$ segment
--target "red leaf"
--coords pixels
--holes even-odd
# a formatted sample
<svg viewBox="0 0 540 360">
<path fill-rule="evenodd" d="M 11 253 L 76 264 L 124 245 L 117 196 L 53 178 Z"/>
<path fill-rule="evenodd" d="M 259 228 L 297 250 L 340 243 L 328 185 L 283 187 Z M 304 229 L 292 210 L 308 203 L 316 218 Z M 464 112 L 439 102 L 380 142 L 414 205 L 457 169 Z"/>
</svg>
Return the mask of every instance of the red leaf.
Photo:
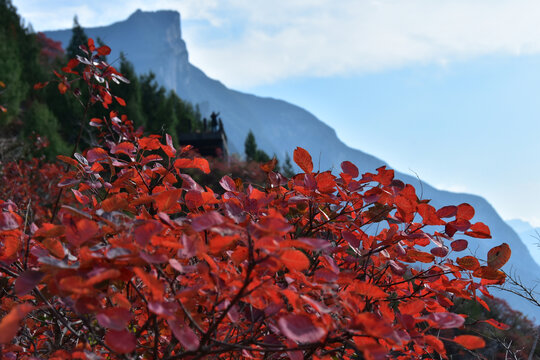
<svg viewBox="0 0 540 360">
<path fill-rule="evenodd" d="M 488 257 L 487 262 L 488 262 L 488 266 L 494 269 L 499 269 L 507 263 L 510 258 L 511 254 L 511 250 L 508 244 L 504 243 L 491 249 L 488 253 Z"/>
<path fill-rule="evenodd" d="M 503 330 L 507 330 L 511 327 L 510 326 L 500 322 L 493 319 L 490 319 L 486 320 L 482 320 L 482 322 L 485 322 L 491 325 L 496 328 Z"/>
<path fill-rule="evenodd" d="M 129 204 L 127 200 L 127 194 L 125 193 L 118 193 L 120 194 L 115 194 L 111 196 L 110 196 L 101 202 L 101 207 L 104 211 L 109 212 L 126 209 L 129 205 Z"/>
<path fill-rule="evenodd" d="M 98 55 L 103 56 L 109 55 L 111 52 L 111 48 L 105 45 L 100 47 L 97 50 Z"/>
<path fill-rule="evenodd" d="M 467 240 L 461 239 L 459 239 L 452 242 L 451 245 L 452 250 L 456 251 L 457 252 L 465 250 L 467 248 L 468 244 Z"/>
<path fill-rule="evenodd" d="M 152 220 L 148 220 L 146 221 L 142 221 L 137 224 L 133 230 L 134 238 L 137 243 L 142 246 L 146 246 L 150 241 L 152 237 L 157 234 L 162 230 L 163 226 L 159 222 Z"/>
<path fill-rule="evenodd" d="M 300 343 L 314 343 L 319 341 L 326 336 L 326 330 L 313 324 L 313 323 L 309 317 L 305 315 L 297 315 L 291 314 L 280 318 L 278 321 L 279 328 L 284 335 L 291 340 Z"/>
<path fill-rule="evenodd" d="M 89 38 L 87 42 L 88 48 L 91 51 L 89 52 L 93 52 L 95 49 L 95 44 L 93 39 L 91 38 Z"/>
<path fill-rule="evenodd" d="M 0 231 L 4 231 L 17 229 L 20 225 L 22 221 L 19 216 L 12 212 L 1 212 L 0 210 Z"/>
<path fill-rule="evenodd" d="M 87 160 L 91 163 L 98 161 L 106 160 L 109 158 L 108 154 L 104 149 L 100 148 L 94 148 L 87 151 L 86 156 Z"/>
<path fill-rule="evenodd" d="M 198 349 L 200 343 L 198 338 L 191 328 L 187 325 L 175 320 L 168 320 L 169 327 L 170 327 L 175 337 L 180 343 L 181 345 L 189 351 L 194 351 Z"/>
<path fill-rule="evenodd" d="M 459 205 L 458 204 L 456 218 L 457 219 L 471 220 L 474 216 L 475 212 L 474 208 L 470 205 L 466 203 L 464 203 Z"/>
<path fill-rule="evenodd" d="M 423 252 L 413 249 L 409 249 L 407 250 L 407 254 L 411 259 L 424 263 L 429 263 L 434 261 L 434 255 L 433 255 L 429 253 Z"/>
<path fill-rule="evenodd" d="M 444 246 L 438 246 L 436 247 L 435 247 L 430 250 L 431 254 L 432 254 L 437 257 L 444 257 L 448 254 L 449 250 L 448 247 Z"/>
<path fill-rule="evenodd" d="M 402 314 L 415 315 L 421 313 L 424 309 L 426 304 L 422 300 L 418 299 L 413 300 L 403 303 L 399 304 L 399 309 Z"/>
<path fill-rule="evenodd" d="M 194 167 L 199 169 L 203 171 L 205 174 L 209 174 L 210 173 L 210 169 L 209 164 L 207 160 L 203 158 L 194 158 L 193 161 Z"/>
<path fill-rule="evenodd" d="M 221 224 L 224 222 L 224 217 L 215 211 L 211 211 L 195 218 L 192 221 L 192 226 L 195 231 L 202 231 Z"/>
<path fill-rule="evenodd" d="M 114 97 L 118 103 L 122 106 L 126 106 L 126 104 L 125 100 L 120 97 L 116 96 L 114 96 Z"/>
<path fill-rule="evenodd" d="M 294 249 L 288 249 L 284 250 L 280 257 L 280 258 L 283 263 L 287 268 L 292 269 L 299 271 L 305 270 L 310 266 L 310 262 L 306 255 L 302 252 L 298 250 Z"/>
<path fill-rule="evenodd" d="M 49 82 L 48 81 L 43 83 L 37 82 L 39 83 L 34 84 L 33 88 L 34 90 L 38 90 L 43 88 L 47 86 Z"/>
<path fill-rule="evenodd" d="M 382 290 L 382 289 L 377 286 L 366 282 L 360 281 L 354 283 L 353 287 L 355 292 L 356 292 L 360 295 L 362 295 L 370 298 L 377 299 L 387 298 L 388 294 Z"/>
<path fill-rule="evenodd" d="M 157 278 L 138 267 L 133 269 L 134 272 L 150 290 L 152 294 L 153 299 L 162 300 L 164 295 L 164 286 L 162 282 Z"/>
<path fill-rule="evenodd" d="M 440 355 L 445 356 L 446 352 L 444 345 L 441 340 L 440 340 L 436 337 L 432 335 L 425 335 L 424 340 L 427 344 L 434 348 Z"/>
<path fill-rule="evenodd" d="M 457 343 L 470 350 L 480 349 L 485 347 L 485 341 L 481 338 L 477 336 L 469 335 L 459 335 L 461 336 L 456 336 L 453 340 Z"/>
<path fill-rule="evenodd" d="M 174 157 L 176 154 L 176 148 L 174 147 L 173 140 L 170 134 L 166 134 L 165 137 L 166 141 L 166 145 L 161 145 L 161 147 L 166 154 L 166 155 L 170 157 Z"/>
<path fill-rule="evenodd" d="M 235 182 L 228 176 L 226 175 L 224 176 L 223 176 L 219 183 L 224 190 L 232 192 L 236 192 L 237 190 Z"/>
<path fill-rule="evenodd" d="M 83 218 L 84 219 L 79 219 L 67 214 L 63 215 L 62 222 L 65 227 L 65 235 L 67 240 L 74 245 L 79 246 L 96 236 L 99 232 L 99 226 L 96 222 Z"/>
<path fill-rule="evenodd" d="M 489 230 L 488 226 L 487 226 L 481 222 L 477 222 L 470 227 L 470 231 L 465 232 L 465 235 L 467 235 L 471 237 L 480 238 L 491 238 L 490 230 Z"/>
<path fill-rule="evenodd" d="M 201 170 L 205 173 L 208 174 L 210 171 L 209 165 L 207 160 L 203 158 L 198 158 L 190 159 L 183 158 L 175 160 L 174 166 L 176 169 L 191 168 L 197 168 Z"/>
<path fill-rule="evenodd" d="M 373 178 L 374 181 L 377 181 L 383 185 L 390 185 L 393 179 L 395 174 L 394 170 L 390 169 L 386 169 L 386 166 L 383 166 L 376 169 L 378 173 Z"/>
<path fill-rule="evenodd" d="M 352 163 L 348 161 L 345 161 L 341 163 L 341 167 L 344 173 L 349 175 L 353 178 L 355 178 L 359 176 L 359 171 L 357 167 Z"/>
<path fill-rule="evenodd" d="M 437 210 L 437 216 L 440 218 L 447 218 L 455 216 L 458 208 L 455 206 L 446 206 Z"/>
<path fill-rule="evenodd" d="M 66 67 L 66 68 L 71 69 L 75 68 L 79 63 L 79 59 L 78 61 L 75 57 L 74 59 L 70 59 L 67 64 Z"/>
<path fill-rule="evenodd" d="M 475 270 L 479 268 L 480 266 L 479 260 L 472 256 L 466 256 L 462 258 L 457 258 L 456 261 L 461 267 L 467 270 Z"/>
<path fill-rule="evenodd" d="M 113 154 L 122 153 L 128 156 L 132 156 L 132 155 L 135 151 L 135 147 L 133 143 L 129 142 L 126 142 L 128 141 L 117 144 L 116 144 L 111 148 L 110 152 Z"/>
<path fill-rule="evenodd" d="M 294 151 L 293 155 L 293 159 L 296 164 L 306 173 L 311 173 L 313 169 L 313 165 L 311 155 L 304 149 L 300 147 L 297 147 Z"/>
<path fill-rule="evenodd" d="M 445 222 L 438 217 L 434 207 L 428 204 L 422 203 L 418 204 L 417 208 L 418 212 L 422 217 L 423 221 L 424 224 L 429 225 L 441 225 L 445 223 Z"/>
<path fill-rule="evenodd" d="M 440 312 L 434 313 L 429 314 L 427 318 L 432 322 L 434 327 L 441 329 L 459 328 L 464 324 L 465 318 L 457 314 L 448 312 Z"/>
<path fill-rule="evenodd" d="M 3 317 L 0 323 L 0 344 L 6 344 L 10 343 L 17 333 L 19 328 L 19 323 L 28 313 L 34 309 L 34 306 L 28 303 L 20 304 L 14 306 L 6 316 Z"/>
<path fill-rule="evenodd" d="M 58 85 L 58 89 L 61 94 L 65 94 L 68 89 L 68 86 L 67 85 L 63 83 L 59 83 Z"/>
<path fill-rule="evenodd" d="M 111 349 L 117 353 L 122 354 L 129 353 L 135 350 L 136 346 L 136 339 L 134 335 L 126 330 L 118 331 L 112 330 L 108 330 L 105 336 L 105 342 Z"/>
<path fill-rule="evenodd" d="M 15 292 L 17 296 L 22 296 L 27 294 L 37 285 L 38 285 L 41 280 L 45 274 L 39 271 L 31 270 L 27 270 L 22 273 L 19 276 L 16 280 L 15 285 Z"/>
<path fill-rule="evenodd" d="M 501 282 L 505 281 L 506 275 L 501 271 L 488 266 L 481 266 L 473 272 L 473 276 L 488 280 L 493 280 Z"/>
<path fill-rule="evenodd" d="M 161 145 L 158 139 L 150 137 L 145 137 L 138 139 L 138 142 L 140 149 L 147 150 L 154 150 L 159 149 Z"/>
<path fill-rule="evenodd" d="M 113 330 L 120 331 L 124 330 L 129 322 L 132 318 L 132 314 L 129 310 L 119 307 L 113 308 L 107 308 L 99 312 L 96 316 L 96 318 L 100 326 Z"/>
<path fill-rule="evenodd" d="M 269 161 L 265 163 L 260 165 L 261 170 L 262 170 L 267 173 L 273 171 L 277 163 L 277 159 L 274 157 Z"/>
</svg>

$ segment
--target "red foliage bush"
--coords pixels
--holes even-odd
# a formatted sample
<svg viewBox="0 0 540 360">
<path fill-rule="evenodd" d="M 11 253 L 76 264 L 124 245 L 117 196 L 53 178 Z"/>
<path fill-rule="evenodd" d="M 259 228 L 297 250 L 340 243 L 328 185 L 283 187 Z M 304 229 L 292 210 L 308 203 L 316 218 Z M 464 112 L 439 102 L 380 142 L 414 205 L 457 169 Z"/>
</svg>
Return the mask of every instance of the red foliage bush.
<svg viewBox="0 0 540 360">
<path fill-rule="evenodd" d="M 205 158 L 187 156 L 189 148 L 175 149 L 170 137 L 144 136 L 134 131 L 131 121 L 113 111 L 108 118 L 90 120 L 99 132 L 99 145 L 71 158 L 60 157 L 71 169 L 57 175 L 64 193 L 58 215 L 37 200 L 30 201 L 34 214 L 42 214 L 40 220 L 29 224 L 26 209 L 28 197 L 14 197 L 21 207 L 4 198 L 0 215 L 1 267 L 2 280 L 0 338 L 3 353 L 20 358 L 95 359 L 99 358 L 138 359 L 256 358 L 261 359 L 395 358 L 446 357 L 444 342 L 454 342 L 470 350 L 482 347 L 485 342 L 477 336 L 437 337 L 437 330 L 463 327 L 465 315 L 449 312 L 453 297 L 475 299 L 478 293 L 488 294 L 487 285 L 504 282 L 504 274 L 497 269 L 507 260 L 509 249 L 499 246 L 484 266 L 475 258 L 466 256 L 454 261 L 448 255 L 465 249 L 467 242 L 454 239 L 458 234 L 475 238 L 490 238 L 489 227 L 479 222 L 473 223 L 474 210 L 467 204 L 436 209 L 426 200 L 419 199 L 413 187 L 394 178 L 394 172 L 383 167 L 361 176 L 353 164 L 345 161 L 338 177 L 330 172 L 314 173 L 310 153 L 297 147 L 293 159 L 303 171 L 289 180 L 274 172 L 271 163 L 262 166 L 268 180 L 264 190 L 241 184 L 225 175 L 221 180 L 222 195 L 198 184 L 184 169 L 211 171 Z M 109 48 L 95 49 L 89 41 L 86 57 L 71 62 L 59 76 L 61 93 L 73 88 L 66 74 L 73 73 L 89 85 L 91 100 L 107 107 L 113 102 L 106 81 L 122 78 L 112 67 L 100 61 L 96 54 L 108 54 Z M 42 191 L 42 197 L 49 191 L 28 185 L 29 198 Z M 10 183 L 26 184 L 36 169 Z M 74 69 L 78 62 L 86 65 L 80 76 Z M 54 219 L 43 222 L 47 213 Z"/>
</svg>

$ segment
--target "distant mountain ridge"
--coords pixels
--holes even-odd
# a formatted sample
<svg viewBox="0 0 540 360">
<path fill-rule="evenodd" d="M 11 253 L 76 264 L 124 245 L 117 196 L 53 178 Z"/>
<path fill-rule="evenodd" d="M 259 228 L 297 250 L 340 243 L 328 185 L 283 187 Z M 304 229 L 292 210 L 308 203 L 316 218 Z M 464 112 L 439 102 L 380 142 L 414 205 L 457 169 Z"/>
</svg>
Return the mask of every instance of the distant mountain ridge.
<svg viewBox="0 0 540 360">
<path fill-rule="evenodd" d="M 114 50 L 108 59 L 118 58 L 120 51 L 124 52 L 139 74 L 153 70 L 159 83 L 177 92 L 180 97 L 200 106 L 204 116 L 215 110 L 221 113 L 229 141 L 230 152 L 243 153 L 243 144 L 249 130 L 254 131 L 259 147 L 268 153 L 283 158 L 286 151 L 290 155 L 296 146 L 301 146 L 312 154 L 316 170 L 339 169 L 341 161 L 348 160 L 356 164 L 361 172 L 373 171 L 386 163 L 373 156 L 347 146 L 339 140 L 334 130 L 304 109 L 281 100 L 260 97 L 229 89 L 217 80 L 210 79 L 199 69 L 190 63 L 186 45 L 181 36 L 180 13 L 172 11 L 145 12 L 138 10 L 126 20 L 102 27 L 85 28 L 87 35 L 95 39 L 99 37 Z M 481 221 L 489 225 L 493 236 L 492 240 L 471 240 L 470 244 L 479 257 L 485 258 L 489 249 L 503 242 L 510 244 L 513 254 L 505 270 L 514 269 L 527 286 L 533 287 L 540 278 L 540 268 L 531 257 L 527 248 L 509 225 L 504 222 L 489 203 L 479 196 L 441 191 L 406 174 L 396 173 L 396 177 L 415 186 L 423 198 L 432 199 L 431 204 L 436 207 L 467 202 L 476 208 L 475 221 Z M 502 292 L 495 295 L 505 298 L 513 307 L 540 321 L 540 309 L 520 298 L 507 293 Z M 71 29 L 45 32 L 47 36 L 59 41 L 66 47 L 71 37 Z"/>
<path fill-rule="evenodd" d="M 514 230 L 518 235 L 524 244 L 525 244 L 536 263 L 540 265 L 540 227 L 534 227 L 527 222 L 519 219 L 513 219 L 506 221 Z"/>
</svg>

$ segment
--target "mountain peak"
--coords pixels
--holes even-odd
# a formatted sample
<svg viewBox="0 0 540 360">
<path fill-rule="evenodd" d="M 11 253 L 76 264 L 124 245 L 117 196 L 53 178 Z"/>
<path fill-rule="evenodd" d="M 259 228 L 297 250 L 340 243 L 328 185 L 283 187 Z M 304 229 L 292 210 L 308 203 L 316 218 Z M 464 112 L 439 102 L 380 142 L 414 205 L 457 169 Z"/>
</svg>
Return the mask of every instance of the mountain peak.
<svg viewBox="0 0 540 360">
<path fill-rule="evenodd" d="M 179 12 L 175 10 L 144 11 L 140 9 L 138 9 L 127 18 L 126 22 L 139 24 L 145 28 L 149 28 L 151 26 L 158 29 L 162 28 L 169 29 L 175 29 L 176 35 L 181 39 L 181 16 Z"/>
</svg>

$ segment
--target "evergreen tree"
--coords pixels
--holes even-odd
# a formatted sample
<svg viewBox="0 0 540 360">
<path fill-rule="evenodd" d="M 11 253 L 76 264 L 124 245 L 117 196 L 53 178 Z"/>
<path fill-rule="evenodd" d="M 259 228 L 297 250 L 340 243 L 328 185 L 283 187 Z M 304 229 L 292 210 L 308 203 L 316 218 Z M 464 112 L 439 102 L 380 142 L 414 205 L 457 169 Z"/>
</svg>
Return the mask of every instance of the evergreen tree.
<svg viewBox="0 0 540 360">
<path fill-rule="evenodd" d="M 127 60 L 124 54 L 120 52 L 120 65 L 119 70 L 122 75 L 131 82 L 128 84 L 116 84 L 112 83 L 111 85 L 115 94 L 125 100 L 127 104 L 124 110 L 129 119 L 133 121 L 136 127 L 145 126 L 145 118 L 142 106 L 141 91 L 141 83 L 135 71 L 133 64 Z"/>
<path fill-rule="evenodd" d="M 67 48 L 67 55 L 69 59 L 75 58 L 77 55 L 81 55 L 81 51 L 79 48 L 80 45 L 86 45 L 88 41 L 88 38 L 83 28 L 79 24 L 77 16 L 75 15 L 72 30 L 72 36 L 69 44 Z"/>
<path fill-rule="evenodd" d="M 250 130 L 247 136 L 244 144 L 245 148 L 246 161 L 255 161 L 261 163 L 267 162 L 271 160 L 268 154 L 262 150 L 257 148 L 255 137 L 252 131 Z"/>
<path fill-rule="evenodd" d="M 23 135 L 26 139 L 30 139 L 34 137 L 39 136 L 45 139 L 49 142 L 49 146 L 43 150 L 48 159 L 53 159 L 60 154 L 68 154 L 70 149 L 61 137 L 59 133 L 59 127 L 58 120 L 46 105 L 36 102 L 34 102 L 26 111 L 24 115 L 24 124 Z"/>
<path fill-rule="evenodd" d="M 284 162 L 282 168 L 282 174 L 286 177 L 291 178 L 294 174 L 293 165 L 292 167 L 291 159 L 288 153 L 286 153 L 285 161 Z"/>
<path fill-rule="evenodd" d="M 271 159 L 267 153 L 260 149 L 257 149 L 254 161 L 261 163 L 265 163 L 271 160 Z"/>
<path fill-rule="evenodd" d="M 249 161 L 255 160 L 257 153 L 257 146 L 256 142 L 255 137 L 252 131 L 250 130 L 247 136 L 244 144 L 245 148 L 245 152 L 246 160 Z"/>
</svg>

